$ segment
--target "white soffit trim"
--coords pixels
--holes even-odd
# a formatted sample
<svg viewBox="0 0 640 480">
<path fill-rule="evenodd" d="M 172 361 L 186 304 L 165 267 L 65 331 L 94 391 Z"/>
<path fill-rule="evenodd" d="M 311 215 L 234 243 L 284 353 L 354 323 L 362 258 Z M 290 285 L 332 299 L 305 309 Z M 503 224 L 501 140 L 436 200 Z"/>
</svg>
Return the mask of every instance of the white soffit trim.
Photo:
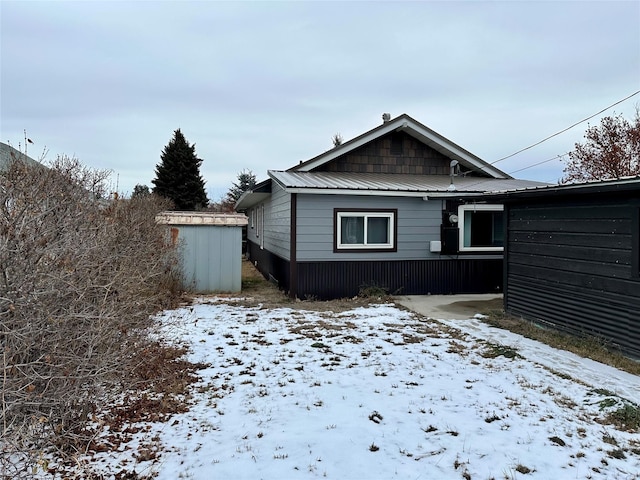
<svg viewBox="0 0 640 480">
<path fill-rule="evenodd" d="M 398 130 L 403 131 L 440 152 L 448 156 L 452 156 L 456 159 L 467 165 L 491 175 L 495 178 L 510 178 L 510 176 L 476 156 L 432 130 L 409 119 L 404 121 Z"/>
<path fill-rule="evenodd" d="M 427 192 L 419 192 L 415 191 L 411 192 L 404 191 L 382 190 L 375 190 L 357 189 L 353 190 L 341 189 L 315 188 L 283 187 L 287 193 L 321 194 L 324 195 L 352 195 L 375 196 L 383 196 L 387 197 L 391 196 L 398 197 L 413 197 L 420 198 L 430 194 Z"/>
</svg>

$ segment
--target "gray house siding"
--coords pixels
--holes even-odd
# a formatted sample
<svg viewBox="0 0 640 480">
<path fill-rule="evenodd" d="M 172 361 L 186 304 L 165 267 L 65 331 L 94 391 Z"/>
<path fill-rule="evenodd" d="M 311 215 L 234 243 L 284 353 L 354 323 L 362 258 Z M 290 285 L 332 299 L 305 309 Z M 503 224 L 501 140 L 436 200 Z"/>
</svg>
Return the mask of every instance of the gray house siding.
<svg viewBox="0 0 640 480">
<path fill-rule="evenodd" d="M 291 210 L 291 195 L 274 183 L 270 202 L 265 203 L 264 224 L 264 248 L 270 251 L 274 254 L 286 260 L 290 260 L 290 238 L 291 224 L 290 220 Z"/>
<path fill-rule="evenodd" d="M 325 299 L 355 296 L 365 287 L 379 287 L 390 293 L 415 294 L 440 294 L 500 292 L 502 288 L 502 255 L 479 255 L 451 256 L 430 251 L 430 241 L 441 239 L 440 227 L 443 213 L 443 200 L 424 201 L 421 197 L 381 197 L 361 195 L 337 195 L 295 194 L 295 201 L 279 189 L 272 195 L 274 202 L 265 202 L 265 248 L 260 248 L 259 238 L 249 236 L 248 255 L 264 275 L 295 297 Z M 334 208 L 357 209 L 363 208 L 384 209 L 397 209 L 397 252 L 333 252 Z M 282 229 L 275 228 L 267 218 L 267 212 L 274 212 L 282 207 Z M 290 225 L 285 221 L 286 215 L 295 215 L 295 249 L 291 250 Z M 285 247 L 276 252 L 277 246 L 272 244 L 267 232 L 274 232 L 272 238 L 280 238 Z"/>
<path fill-rule="evenodd" d="M 254 206 L 247 212 L 249 220 L 246 255 L 262 273 L 265 277 L 285 289 L 289 289 L 290 282 L 291 238 L 291 221 L 292 195 L 286 192 L 274 182 L 271 194 L 265 201 Z"/>
<path fill-rule="evenodd" d="M 253 207 L 247 212 L 249 220 L 247 235 L 248 242 L 252 243 L 254 248 L 263 248 L 286 260 L 290 259 L 290 236 L 291 228 L 290 221 L 291 195 L 287 193 L 281 188 L 274 184 L 272 195 L 264 202 Z"/>
<path fill-rule="evenodd" d="M 638 192 L 630 196 L 605 194 L 557 199 L 537 199 L 507 204 L 507 243 L 505 257 L 505 308 L 509 313 L 575 333 L 596 335 L 604 338 L 625 351 L 640 357 L 640 272 L 637 264 L 640 230 L 638 219 Z"/>
<path fill-rule="evenodd" d="M 442 201 L 425 201 L 421 198 L 397 197 L 314 195 L 300 195 L 298 196 L 297 221 L 297 261 L 361 261 L 384 260 L 418 260 L 438 258 L 440 254 L 429 252 L 429 241 L 440 240 L 440 226 L 442 214 Z M 397 209 L 397 251 L 392 253 L 386 252 L 333 252 L 334 232 L 334 208 L 355 209 L 362 208 Z"/>
</svg>

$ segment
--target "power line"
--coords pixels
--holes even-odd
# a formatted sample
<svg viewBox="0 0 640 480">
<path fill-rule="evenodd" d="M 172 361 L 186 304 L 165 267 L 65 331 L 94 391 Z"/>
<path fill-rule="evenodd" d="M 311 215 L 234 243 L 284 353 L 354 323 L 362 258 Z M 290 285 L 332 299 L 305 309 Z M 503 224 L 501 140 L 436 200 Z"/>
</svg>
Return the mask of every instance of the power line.
<svg viewBox="0 0 640 480">
<path fill-rule="evenodd" d="M 534 147 L 550 139 L 563 133 L 580 124 L 585 122 L 598 115 L 640 93 L 640 90 L 635 92 L 592 115 L 575 123 L 570 126 L 539 141 L 531 145 L 499 159 L 489 164 L 493 165 L 516 155 Z"/>
<path fill-rule="evenodd" d="M 560 160 L 564 157 L 570 154 L 568 152 L 561 155 L 557 155 L 552 158 L 524 167 L 521 168 L 508 173 L 510 174 L 509 175 L 520 172 L 521 171 L 529 169 L 542 164 L 547 163 L 554 160 Z"/>
</svg>

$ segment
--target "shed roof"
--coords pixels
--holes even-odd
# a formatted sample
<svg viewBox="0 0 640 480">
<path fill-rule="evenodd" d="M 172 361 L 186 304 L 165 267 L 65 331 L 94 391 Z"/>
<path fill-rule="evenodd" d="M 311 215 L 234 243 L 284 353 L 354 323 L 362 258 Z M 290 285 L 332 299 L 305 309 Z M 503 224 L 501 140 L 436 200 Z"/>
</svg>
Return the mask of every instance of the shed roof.
<svg viewBox="0 0 640 480">
<path fill-rule="evenodd" d="M 221 226 L 243 226 L 248 224 L 248 218 L 243 214 L 229 214 L 206 212 L 194 212 L 172 211 L 170 212 L 162 212 L 156 215 L 156 222 L 161 224 L 176 225 L 198 225 Z"/>
</svg>

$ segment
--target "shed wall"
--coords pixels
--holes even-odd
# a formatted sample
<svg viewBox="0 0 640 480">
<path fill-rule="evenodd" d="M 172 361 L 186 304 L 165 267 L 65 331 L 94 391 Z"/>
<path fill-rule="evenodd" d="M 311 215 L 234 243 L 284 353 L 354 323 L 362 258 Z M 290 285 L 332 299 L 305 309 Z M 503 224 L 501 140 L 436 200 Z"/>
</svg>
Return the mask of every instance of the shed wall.
<svg viewBox="0 0 640 480">
<path fill-rule="evenodd" d="M 242 227 L 234 227 L 179 225 L 170 227 L 178 230 L 178 236 L 183 258 L 183 268 L 185 287 L 197 293 L 208 293 L 217 291 L 236 292 L 241 291 L 242 257 Z"/>
<path fill-rule="evenodd" d="M 584 333 L 601 336 L 636 356 L 640 356 L 640 279 L 635 259 L 638 248 L 637 200 L 621 196 L 592 199 L 533 200 L 507 205 L 507 250 L 505 256 L 505 308 L 509 313 L 551 325 L 575 333 Z"/>
</svg>

